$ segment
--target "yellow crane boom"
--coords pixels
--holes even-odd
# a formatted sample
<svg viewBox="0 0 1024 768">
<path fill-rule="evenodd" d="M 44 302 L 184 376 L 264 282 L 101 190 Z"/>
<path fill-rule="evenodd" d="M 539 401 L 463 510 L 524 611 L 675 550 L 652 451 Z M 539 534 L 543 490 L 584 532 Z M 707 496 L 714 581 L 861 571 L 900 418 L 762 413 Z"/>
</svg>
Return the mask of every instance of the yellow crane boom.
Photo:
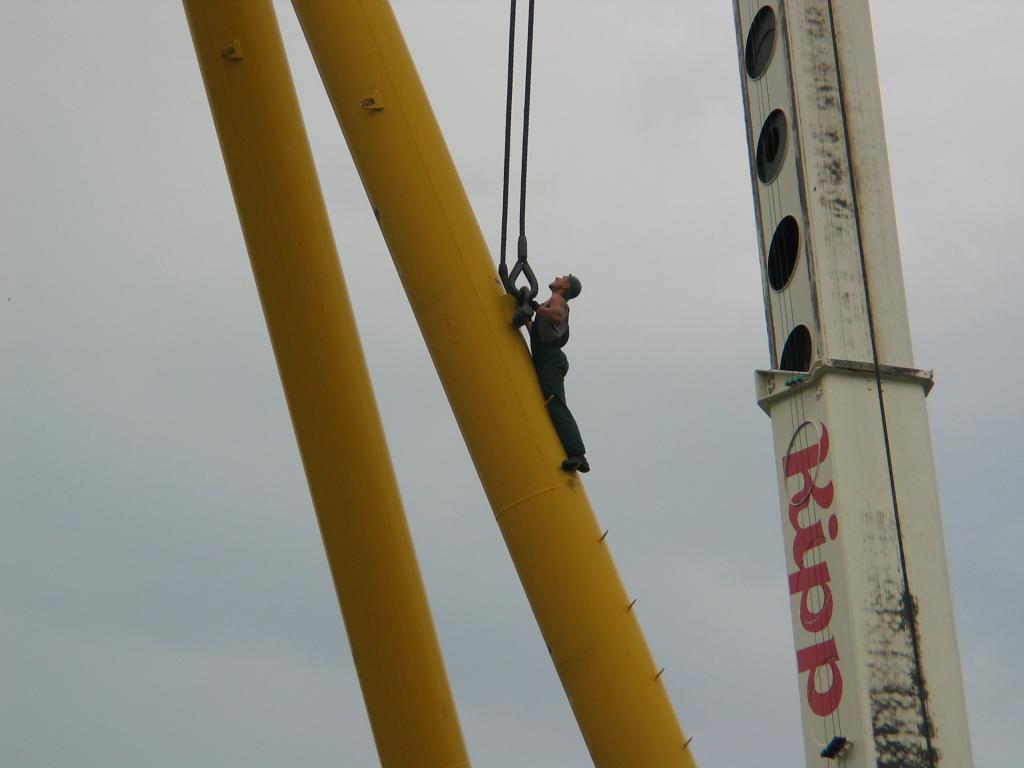
<svg viewBox="0 0 1024 768">
<path fill-rule="evenodd" d="M 469 764 L 383 431 L 271 0 L 185 0 L 185 7 L 324 544 L 381 763 L 386 767 L 431 766 L 453 768 Z"/>
<path fill-rule="evenodd" d="M 549 419 L 523 339 L 510 325 L 513 306 L 497 279 L 496 270 L 388 0 L 293 0 L 294 6 L 427 345 L 592 758 L 597 766 L 691 767 L 694 761 L 581 482 L 559 468 L 564 455 Z"/>
</svg>

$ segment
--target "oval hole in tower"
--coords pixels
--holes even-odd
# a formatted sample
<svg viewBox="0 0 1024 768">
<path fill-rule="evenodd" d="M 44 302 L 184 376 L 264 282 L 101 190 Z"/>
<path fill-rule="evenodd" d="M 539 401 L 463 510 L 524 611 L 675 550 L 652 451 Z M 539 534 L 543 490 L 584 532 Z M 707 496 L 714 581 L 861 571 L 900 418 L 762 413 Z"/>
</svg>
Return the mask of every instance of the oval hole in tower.
<svg viewBox="0 0 1024 768">
<path fill-rule="evenodd" d="M 799 251 L 800 237 L 799 225 L 794 217 L 786 216 L 778 225 L 772 239 L 767 259 L 767 271 L 769 286 L 776 291 L 781 291 L 788 283 L 795 269 Z"/>
<path fill-rule="evenodd" d="M 785 344 L 779 366 L 781 370 L 788 371 L 808 372 L 812 356 L 812 341 L 809 329 L 804 325 L 798 325 L 790 334 Z"/>
<path fill-rule="evenodd" d="M 770 114 L 762 127 L 756 150 L 756 167 L 758 176 L 763 183 L 768 184 L 776 178 L 780 170 L 785 155 L 788 133 L 787 120 L 784 113 L 780 108 Z"/>
<path fill-rule="evenodd" d="M 776 43 L 776 17 L 773 9 L 769 6 L 763 6 L 754 18 L 747 36 L 744 58 L 746 71 L 749 77 L 756 80 L 762 76 L 767 69 L 772 59 Z"/>
</svg>

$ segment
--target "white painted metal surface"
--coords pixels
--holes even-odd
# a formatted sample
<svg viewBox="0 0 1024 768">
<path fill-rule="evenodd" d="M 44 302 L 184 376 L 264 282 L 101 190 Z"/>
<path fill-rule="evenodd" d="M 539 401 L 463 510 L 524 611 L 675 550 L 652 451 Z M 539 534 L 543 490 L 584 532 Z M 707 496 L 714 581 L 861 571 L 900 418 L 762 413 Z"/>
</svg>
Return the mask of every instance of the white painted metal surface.
<svg viewBox="0 0 1024 768">
<path fill-rule="evenodd" d="M 772 420 L 808 766 L 970 768 L 972 762 L 925 403 L 931 376 L 914 370 L 867 0 L 734 0 L 770 347 L 773 370 L 757 374 L 758 400 Z"/>
</svg>

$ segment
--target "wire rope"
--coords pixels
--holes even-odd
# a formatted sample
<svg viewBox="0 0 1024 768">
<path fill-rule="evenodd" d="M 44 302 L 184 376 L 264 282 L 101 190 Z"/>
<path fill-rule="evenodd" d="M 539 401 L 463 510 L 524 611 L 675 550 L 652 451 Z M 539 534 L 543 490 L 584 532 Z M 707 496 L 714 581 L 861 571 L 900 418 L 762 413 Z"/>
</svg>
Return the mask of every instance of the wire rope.
<svg viewBox="0 0 1024 768">
<path fill-rule="evenodd" d="M 507 235 L 511 144 L 512 115 L 514 80 L 514 62 L 516 19 L 516 0 L 511 0 L 508 53 L 506 101 L 504 152 L 501 230 L 499 274 L 503 283 L 507 289 L 508 273 L 506 261 L 507 251 Z"/>
<path fill-rule="evenodd" d="M 519 328 L 532 314 L 531 304 L 537 295 L 539 287 L 537 279 L 528 261 L 526 230 L 526 208 L 530 109 L 532 86 L 532 69 L 534 34 L 535 0 L 529 0 L 527 30 L 526 68 L 525 74 L 520 185 L 519 231 L 516 262 L 510 272 L 507 263 L 508 213 L 511 155 L 512 109 L 513 103 L 515 56 L 515 37 L 517 6 L 516 0 L 511 0 L 510 7 L 509 41 L 506 98 L 504 157 L 499 275 L 505 291 L 517 298 L 517 305 L 512 324 Z M 526 278 L 528 284 L 520 287 L 516 283 L 520 275 Z"/>
<path fill-rule="evenodd" d="M 528 152 L 531 96 L 532 68 L 534 33 L 535 0 L 529 0 L 527 31 L 526 73 L 525 73 L 523 119 L 521 170 L 520 201 L 519 232 L 521 258 L 525 253 Z"/>
</svg>

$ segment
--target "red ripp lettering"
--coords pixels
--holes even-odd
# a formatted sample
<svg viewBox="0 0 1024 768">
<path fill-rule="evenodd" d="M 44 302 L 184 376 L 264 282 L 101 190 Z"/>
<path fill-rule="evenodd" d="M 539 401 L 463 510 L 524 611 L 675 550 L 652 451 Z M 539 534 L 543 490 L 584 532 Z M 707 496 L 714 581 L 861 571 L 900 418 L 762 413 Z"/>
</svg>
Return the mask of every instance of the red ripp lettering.
<svg viewBox="0 0 1024 768">
<path fill-rule="evenodd" d="M 806 528 L 800 528 L 797 518 L 798 513 L 791 507 L 790 512 L 790 519 L 796 533 L 793 544 L 793 559 L 797 569 L 804 568 L 806 554 L 811 550 L 820 546 L 826 542 L 825 536 L 821 523 L 817 522 Z"/>
<path fill-rule="evenodd" d="M 794 504 L 800 511 L 808 506 L 812 498 L 822 508 L 830 508 L 834 495 L 834 489 L 831 481 L 823 487 L 815 486 L 810 472 L 824 462 L 829 452 L 829 438 L 826 426 L 822 423 L 821 437 L 818 443 L 786 456 L 783 461 L 786 479 L 800 475 L 803 487 L 791 498 L 791 513 Z"/>
<path fill-rule="evenodd" d="M 827 562 L 823 562 L 808 568 L 802 568 L 789 576 L 789 584 L 790 596 L 801 594 L 800 609 L 800 615 L 801 623 L 805 630 L 812 633 L 816 633 L 823 630 L 829 625 L 833 611 L 833 599 L 831 590 L 829 586 L 830 576 Z M 815 588 L 821 589 L 823 595 L 821 609 L 814 612 L 809 603 L 809 593 Z"/>
<path fill-rule="evenodd" d="M 807 701 L 813 713 L 822 717 L 832 714 L 838 707 L 842 697 L 843 683 L 838 664 L 839 658 L 834 638 L 797 651 L 798 668 L 800 673 L 808 672 L 807 689 Z M 816 686 L 817 672 L 827 666 L 830 670 L 832 682 L 827 691 L 818 691 Z"/>
</svg>

